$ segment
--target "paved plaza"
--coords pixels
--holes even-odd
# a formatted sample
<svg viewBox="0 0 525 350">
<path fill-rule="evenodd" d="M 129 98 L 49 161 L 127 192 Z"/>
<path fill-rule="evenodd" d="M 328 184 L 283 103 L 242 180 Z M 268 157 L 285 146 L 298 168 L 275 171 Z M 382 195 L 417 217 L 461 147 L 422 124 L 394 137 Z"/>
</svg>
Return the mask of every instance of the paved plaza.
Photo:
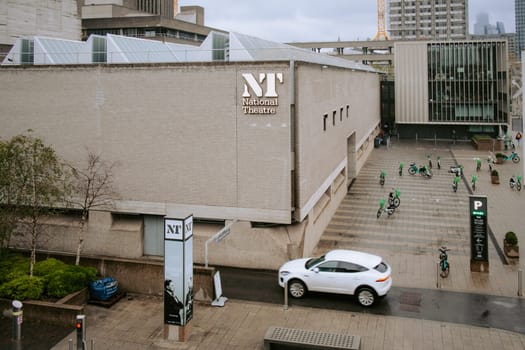
<svg viewBox="0 0 525 350">
<path fill-rule="evenodd" d="M 451 290 L 508 296 L 517 296 L 518 269 L 523 267 L 523 261 L 508 261 L 508 265 L 504 264 L 497 248 L 503 249 L 503 237 L 508 230 L 516 232 L 519 242 L 525 241 L 525 193 L 509 189 L 508 180 L 512 174 L 521 174 L 523 165 L 510 162 L 495 166 L 500 173 L 500 185 L 491 184 L 487 163 L 488 151 L 475 151 L 469 143 L 460 145 L 405 142 L 398 143 L 394 141 L 389 149 L 383 147 L 376 149 L 360 173 L 323 236 L 317 248 L 318 255 L 329 249 L 342 248 L 361 250 L 381 255 L 391 264 L 393 269 L 394 285 L 406 287 L 431 288 L 436 286 L 436 265 L 439 259 L 438 249 L 442 244 L 451 249 L 449 256 L 451 267 L 451 275 L 442 281 L 442 288 Z M 489 273 L 470 272 L 470 224 L 469 209 L 470 183 L 472 174 L 478 175 L 477 187 L 473 195 L 488 196 L 488 217 L 497 247 L 492 240 L 489 244 Z M 393 187 L 401 191 L 401 205 L 390 218 L 384 214 L 377 220 L 376 215 L 380 199 L 387 198 Z M 427 155 L 433 162 L 432 179 L 409 175 L 407 169 L 411 162 L 421 165 L 427 164 Z M 453 175 L 449 173 L 450 165 L 462 164 L 465 170 L 464 181 L 460 181 L 457 193 L 452 190 Z M 387 171 L 386 184 L 380 187 L 379 176 L 381 170 Z M 398 176 L 399 162 L 405 163 L 404 175 Z M 476 173 L 476 158 L 482 159 L 482 169 Z M 436 158 L 441 157 L 441 170 L 437 169 Z"/>
<path fill-rule="evenodd" d="M 523 267 L 523 262 L 505 261 L 492 240 L 489 244 L 490 273 L 470 272 L 470 251 L 468 200 L 470 193 L 465 182 L 461 182 L 457 193 L 452 190 L 452 175 L 448 173 L 449 166 L 458 163 L 464 166 L 467 180 L 476 172 L 475 158 L 480 157 L 483 161 L 475 194 L 488 196 L 489 207 L 489 224 L 494 234 L 495 240 L 502 249 L 504 232 L 511 230 L 517 232 L 520 243 L 525 239 L 524 193 L 510 190 L 507 179 L 514 173 L 521 174 L 523 165 L 510 163 L 499 166 L 501 184 L 491 185 L 486 160 L 488 152 L 478 152 L 467 144 L 458 145 L 408 142 L 393 141 L 390 148 L 382 147 L 375 149 L 322 237 L 316 252 L 321 253 L 332 248 L 348 248 L 367 251 L 381 255 L 393 266 L 394 286 L 436 289 L 436 264 L 438 260 L 438 247 L 443 244 L 450 248 L 451 273 L 447 279 L 442 279 L 439 288 L 453 291 L 517 297 L 518 286 L 517 282 L 518 270 Z M 361 349 L 525 349 L 525 335 L 497 329 L 409 318 L 386 316 L 292 306 L 287 311 L 280 305 L 230 300 L 221 309 L 200 303 L 196 305 L 190 339 L 183 343 L 164 340 L 162 334 L 162 298 L 136 295 L 120 301 L 110 309 L 87 305 L 87 338 L 95 340 L 95 349 L 229 349 L 263 349 L 263 338 L 269 326 L 278 326 L 349 334 L 361 336 Z M 401 190 L 401 206 L 391 217 L 383 216 L 377 219 L 376 214 L 380 198 L 386 198 L 393 187 Z M 411 161 L 421 165 L 427 162 L 427 155 L 431 155 L 434 165 L 432 180 L 407 174 L 406 169 Z M 57 350 L 68 349 L 68 338 L 75 339 L 73 332 L 52 349 Z M 379 186 L 380 170 L 388 172 L 385 186 Z M 401 177 L 396 173 L 401 160 L 405 165 L 405 171 Z M 436 169 L 436 157 L 441 156 L 442 169 Z"/>
</svg>

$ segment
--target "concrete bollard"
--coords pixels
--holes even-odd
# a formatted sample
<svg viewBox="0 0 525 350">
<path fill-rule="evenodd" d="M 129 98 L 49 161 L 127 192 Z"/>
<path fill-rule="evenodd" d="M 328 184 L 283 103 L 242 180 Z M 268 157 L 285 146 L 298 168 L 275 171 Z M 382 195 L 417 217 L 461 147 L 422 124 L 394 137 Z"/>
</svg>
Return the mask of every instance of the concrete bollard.
<svg viewBox="0 0 525 350">
<path fill-rule="evenodd" d="M 522 290 L 523 286 L 523 282 L 522 278 L 523 272 L 520 268 L 518 271 L 518 296 L 523 296 Z"/>
<path fill-rule="evenodd" d="M 13 300 L 11 305 L 12 307 L 12 339 L 16 341 L 20 341 L 21 339 L 22 328 L 23 318 L 23 309 L 22 311 L 23 306 L 22 302 L 21 302 L 17 300 Z"/>
<path fill-rule="evenodd" d="M 440 262 L 436 263 L 436 288 L 440 289 L 438 288 L 442 287 L 440 285 L 440 268 L 439 263 Z"/>
<path fill-rule="evenodd" d="M 284 284 L 284 307 L 283 305 L 284 310 L 288 310 L 288 283 L 287 280 Z"/>
</svg>

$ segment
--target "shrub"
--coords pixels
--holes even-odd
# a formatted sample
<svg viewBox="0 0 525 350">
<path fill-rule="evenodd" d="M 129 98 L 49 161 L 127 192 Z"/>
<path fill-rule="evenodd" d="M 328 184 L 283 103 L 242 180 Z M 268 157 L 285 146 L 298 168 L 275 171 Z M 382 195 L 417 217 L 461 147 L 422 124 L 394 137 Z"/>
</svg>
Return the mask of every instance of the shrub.
<svg viewBox="0 0 525 350">
<path fill-rule="evenodd" d="M 514 232 L 510 231 L 505 234 L 505 240 L 508 245 L 514 246 L 518 244 L 518 240 L 516 235 Z"/>
<path fill-rule="evenodd" d="M 66 265 L 66 268 L 61 270 L 56 271 L 45 277 L 47 281 L 47 296 L 55 298 L 61 298 L 69 294 L 80 290 L 87 287 L 88 283 L 96 279 L 96 269 L 91 267 L 69 266 Z"/>
<path fill-rule="evenodd" d="M 27 258 L 20 254 L 10 253 L 2 257 L 0 261 L 0 297 L 11 298 L 16 298 L 20 300 L 31 299 L 39 299 L 43 296 L 47 296 L 53 298 L 61 298 L 69 294 L 80 290 L 87 287 L 88 283 L 95 280 L 97 275 L 97 270 L 92 267 L 85 267 L 68 265 L 59 260 L 52 258 L 37 262 L 34 267 L 32 279 L 28 276 L 29 272 L 29 262 Z"/>
<path fill-rule="evenodd" d="M 499 176 L 499 174 L 497 170 L 495 169 L 493 169 L 491 173 L 491 176 Z"/>
<path fill-rule="evenodd" d="M 43 279 L 39 277 L 31 277 L 27 275 L 18 277 L 0 286 L 0 297 L 11 299 L 21 300 L 21 301 L 29 299 L 40 299 L 43 292 L 45 283 Z"/>
<path fill-rule="evenodd" d="M 63 270 L 67 268 L 67 266 L 65 263 L 54 258 L 48 258 L 48 259 L 38 262 L 35 264 L 33 272 L 35 276 L 44 276 L 49 275 L 57 271 Z"/>
<path fill-rule="evenodd" d="M 496 153 L 496 158 L 504 158 L 505 156 L 505 154 L 501 153 Z"/>
<path fill-rule="evenodd" d="M 0 262 L 0 285 L 22 276 L 29 275 L 29 261 L 22 256 L 18 254 L 9 253 L 5 254 Z"/>
<path fill-rule="evenodd" d="M 474 141 L 487 140 L 492 140 L 492 137 L 490 135 L 482 134 L 476 134 L 472 136 L 472 138 Z"/>
</svg>

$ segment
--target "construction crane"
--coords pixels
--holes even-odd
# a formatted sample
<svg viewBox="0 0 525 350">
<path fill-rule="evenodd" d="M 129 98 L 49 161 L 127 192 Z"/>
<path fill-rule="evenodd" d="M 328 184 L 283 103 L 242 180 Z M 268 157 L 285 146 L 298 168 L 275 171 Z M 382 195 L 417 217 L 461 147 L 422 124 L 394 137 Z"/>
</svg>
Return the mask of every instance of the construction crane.
<svg viewBox="0 0 525 350">
<path fill-rule="evenodd" d="M 386 11 L 385 0 L 377 0 L 377 4 L 378 10 L 377 9 L 378 17 L 378 29 L 376 34 L 373 39 L 374 40 L 390 40 L 390 39 L 386 31 L 386 20 L 385 13 Z"/>
</svg>

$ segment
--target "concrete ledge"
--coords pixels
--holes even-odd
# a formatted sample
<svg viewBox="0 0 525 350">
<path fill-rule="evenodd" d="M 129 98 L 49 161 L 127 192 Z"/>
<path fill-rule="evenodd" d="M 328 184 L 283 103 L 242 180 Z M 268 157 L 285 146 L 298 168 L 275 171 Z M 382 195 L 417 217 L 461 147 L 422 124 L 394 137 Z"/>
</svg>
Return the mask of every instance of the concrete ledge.
<svg viewBox="0 0 525 350">
<path fill-rule="evenodd" d="M 97 269 L 98 273 L 103 277 L 111 276 L 119 282 L 119 289 L 129 293 L 152 295 L 162 296 L 164 291 L 164 267 L 163 260 L 152 258 L 134 259 L 116 258 L 101 256 L 88 256 L 82 255 L 80 262 L 82 266 L 91 266 Z M 214 299 L 214 283 L 213 279 L 216 269 L 212 267 L 206 268 L 201 265 L 194 265 L 193 273 L 194 287 L 194 298 L 197 301 L 210 302 Z M 40 256 L 52 257 L 70 264 L 74 264 L 75 256 L 72 254 L 67 254 L 46 251 L 36 253 Z M 86 296 L 84 303 L 86 303 L 88 296 Z"/>
<path fill-rule="evenodd" d="M 71 294 L 57 302 L 52 302 L 36 300 L 29 300 L 23 301 L 23 318 L 25 319 L 36 320 L 56 324 L 73 326 L 75 323 L 76 315 L 84 313 L 84 306 L 87 299 L 87 289 Z M 0 299 L 0 307 L 3 309 L 11 309 L 11 300 L 4 299 Z"/>
</svg>

